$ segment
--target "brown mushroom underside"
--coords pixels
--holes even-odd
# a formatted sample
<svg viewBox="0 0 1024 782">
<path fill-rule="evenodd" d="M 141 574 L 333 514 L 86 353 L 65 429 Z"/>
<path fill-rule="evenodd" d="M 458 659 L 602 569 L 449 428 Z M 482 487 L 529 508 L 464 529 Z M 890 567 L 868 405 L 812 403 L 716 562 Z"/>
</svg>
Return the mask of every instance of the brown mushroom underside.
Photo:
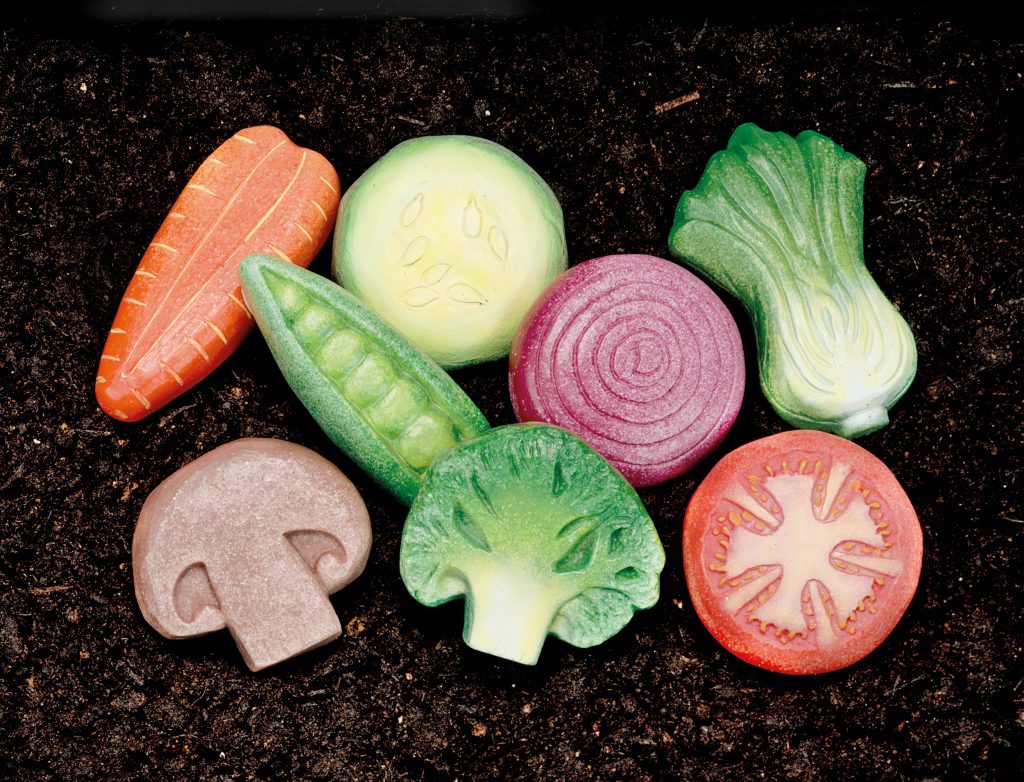
<svg viewBox="0 0 1024 782">
<path fill-rule="evenodd" d="M 327 596 L 351 582 L 365 567 L 371 543 L 371 528 L 365 505 L 354 486 L 332 463 L 306 448 L 279 440 L 252 438 L 227 443 L 182 468 L 159 485 L 145 501 L 135 532 L 132 556 L 136 596 L 145 619 L 166 638 L 188 638 L 228 627 L 250 669 L 259 670 L 329 642 L 340 635 L 341 625 Z"/>
</svg>

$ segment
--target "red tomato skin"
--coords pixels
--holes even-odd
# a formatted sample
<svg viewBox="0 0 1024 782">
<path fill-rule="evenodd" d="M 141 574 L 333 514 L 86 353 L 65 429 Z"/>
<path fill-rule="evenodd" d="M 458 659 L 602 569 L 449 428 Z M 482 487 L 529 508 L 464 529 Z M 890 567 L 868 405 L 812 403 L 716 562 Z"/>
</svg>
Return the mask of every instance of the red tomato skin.
<svg viewBox="0 0 1024 782">
<path fill-rule="evenodd" d="M 818 431 L 796 429 L 757 440 L 730 452 L 713 468 L 692 497 L 685 515 L 683 533 L 683 562 L 690 598 L 699 617 L 712 636 L 733 654 L 748 663 L 775 672 L 793 675 L 826 673 L 846 667 L 868 655 L 891 633 L 913 598 L 919 580 L 923 551 L 923 536 L 916 512 L 901 485 L 885 464 L 862 447 L 840 437 Z M 880 513 L 886 524 L 885 539 L 902 563 L 902 571 L 896 576 L 882 578 L 883 586 L 876 587 L 869 611 L 859 612 L 853 624 L 854 632 L 826 651 L 818 647 L 811 638 L 800 638 L 783 645 L 771 633 L 761 630 L 758 621 L 745 620 L 723 605 L 720 578 L 709 566 L 715 562 L 713 552 L 722 546 L 710 529 L 720 517 L 724 492 L 768 465 L 788 454 L 795 454 L 789 469 L 801 466 L 801 459 L 817 454 L 852 464 L 853 470 L 841 489 L 858 482 L 871 489 L 869 500 L 881 506 L 872 513 Z"/>
</svg>

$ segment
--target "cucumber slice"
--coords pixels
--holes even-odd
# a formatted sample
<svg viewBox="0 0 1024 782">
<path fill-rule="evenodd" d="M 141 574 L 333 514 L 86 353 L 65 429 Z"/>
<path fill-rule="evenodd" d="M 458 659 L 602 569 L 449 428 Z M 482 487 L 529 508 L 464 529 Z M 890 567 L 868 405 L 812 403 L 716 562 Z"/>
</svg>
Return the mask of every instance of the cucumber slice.
<svg viewBox="0 0 1024 782">
<path fill-rule="evenodd" d="M 542 290 L 567 267 L 567 251 L 561 207 L 551 189 L 521 158 L 496 143 L 469 136 L 431 136 L 402 142 L 368 169 L 346 192 L 338 216 L 333 255 L 333 275 L 338 282 L 444 367 L 451 368 L 507 356 L 517 326 Z"/>
</svg>

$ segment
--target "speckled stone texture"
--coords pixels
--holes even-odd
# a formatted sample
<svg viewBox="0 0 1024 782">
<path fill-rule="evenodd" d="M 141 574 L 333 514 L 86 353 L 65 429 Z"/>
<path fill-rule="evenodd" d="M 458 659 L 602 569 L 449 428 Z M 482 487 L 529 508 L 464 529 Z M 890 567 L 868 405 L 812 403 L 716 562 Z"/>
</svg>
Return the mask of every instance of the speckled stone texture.
<svg viewBox="0 0 1024 782">
<path fill-rule="evenodd" d="M 365 505 L 350 481 L 329 461 L 303 446 L 270 438 L 241 438 L 220 446 L 173 473 L 151 493 L 144 504 L 132 540 L 132 566 L 136 598 L 144 618 L 162 635 L 170 639 L 191 638 L 228 628 L 249 668 L 258 671 L 339 638 L 343 629 L 327 597 L 350 583 L 362 573 L 370 554 L 371 528 Z"/>
<path fill-rule="evenodd" d="M 446 372 L 349 293 L 325 277 L 265 255 L 251 255 L 240 268 L 244 298 L 277 365 L 293 391 L 331 440 L 352 460 L 405 504 L 412 503 L 431 464 L 455 444 L 489 430 L 487 419 Z"/>
<path fill-rule="evenodd" d="M 509 358 L 509 393 L 519 421 L 543 421 L 570 429 L 607 458 L 634 487 L 657 485 L 693 467 L 722 441 L 738 415 L 744 392 L 744 358 L 737 324 L 719 297 L 695 275 L 673 262 L 647 255 L 621 254 L 584 261 L 551 285 L 521 324 Z"/>
<path fill-rule="evenodd" d="M 413 780 L 494 778 L 572 780 L 902 780 L 1015 779 L 1024 746 L 1022 404 L 1024 398 L 1023 117 L 1024 57 L 1018 26 L 928 13 L 748 16 L 716 7 L 708 19 L 575 21 L 389 21 L 101 27 L 5 23 L 0 33 L 0 410 L 0 766 L 18 780 Z M 857 441 L 891 467 L 919 511 L 926 544 L 920 589 L 894 633 L 870 657 L 841 672 L 796 681 L 752 668 L 718 647 L 687 600 L 681 561 L 681 524 L 686 503 L 713 460 L 667 485 L 640 491 L 667 549 L 659 603 L 606 643 L 583 651 L 550 639 L 538 667 L 528 669 L 474 652 L 459 638 L 460 604 L 428 610 L 408 596 L 396 567 L 404 508 L 342 457 L 289 391 L 262 340 L 254 336 L 201 385 L 140 424 L 118 424 L 100 412 L 91 393 L 97 357 L 126 282 L 178 192 L 209 150 L 236 128 L 268 122 L 333 161 L 344 185 L 397 142 L 424 133 L 476 133 L 525 154 L 563 204 L 571 262 L 621 251 L 664 255 L 675 204 L 743 120 L 790 132 L 813 127 L 856 151 L 867 165 L 865 242 L 868 269 L 914 329 L 920 353 L 920 373 L 885 429 Z M 171 644 L 147 627 L 134 602 L 130 563 L 131 534 L 144 499 L 165 476 L 217 446 L 244 435 L 297 441 L 336 462 L 364 494 L 376 538 L 367 571 L 333 601 L 345 632 L 335 643 L 259 674 L 247 671 L 227 633 Z M 497 362 L 454 374 L 494 425 L 513 422 L 505 364 Z M 786 428 L 751 384 L 723 451 Z M 749 379 L 756 377 L 752 333 L 737 302 L 725 299 L 741 327 Z M 331 259 L 323 251 L 311 267 L 326 275 Z"/>
</svg>

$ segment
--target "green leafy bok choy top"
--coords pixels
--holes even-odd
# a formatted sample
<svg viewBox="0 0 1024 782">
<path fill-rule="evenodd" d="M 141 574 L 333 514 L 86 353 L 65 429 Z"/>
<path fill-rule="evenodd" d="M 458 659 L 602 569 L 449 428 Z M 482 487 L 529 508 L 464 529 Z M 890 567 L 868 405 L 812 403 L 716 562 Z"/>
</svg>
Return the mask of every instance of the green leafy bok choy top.
<svg viewBox="0 0 1024 782">
<path fill-rule="evenodd" d="M 865 268 L 863 254 L 863 187 L 866 165 L 826 137 L 810 130 L 793 137 L 783 133 L 769 133 L 750 123 L 737 128 L 726 149 L 713 155 L 697 187 L 681 195 L 669 241 L 673 254 L 744 302 L 756 328 L 762 391 L 782 418 L 797 427 L 819 429 L 852 438 L 874 431 L 888 424 L 888 411 L 908 388 L 916 372 L 917 358 L 914 338 L 906 322 L 886 298 Z"/>
</svg>

